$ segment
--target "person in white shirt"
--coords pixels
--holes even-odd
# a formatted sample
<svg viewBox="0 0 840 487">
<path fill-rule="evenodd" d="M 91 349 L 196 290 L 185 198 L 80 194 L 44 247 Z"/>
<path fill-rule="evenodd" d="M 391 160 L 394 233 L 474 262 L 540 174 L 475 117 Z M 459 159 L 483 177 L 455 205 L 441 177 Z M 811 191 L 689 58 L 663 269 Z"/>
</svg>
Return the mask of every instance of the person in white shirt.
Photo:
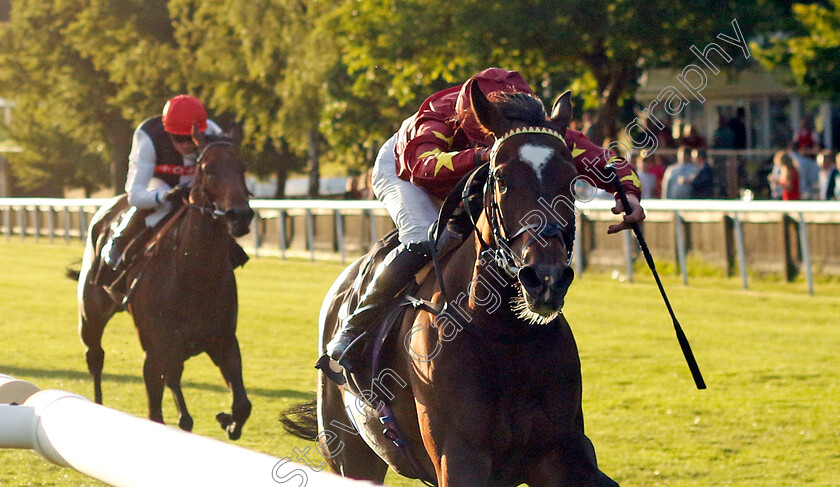
<svg viewBox="0 0 840 487">
<path fill-rule="evenodd" d="M 220 134 L 221 130 L 215 122 L 208 120 L 205 108 L 197 98 L 189 95 L 179 95 L 166 102 L 161 114 L 143 121 L 134 132 L 129 157 L 129 167 L 125 189 L 131 207 L 124 215 L 112 238 L 103 249 L 102 254 L 106 263 L 116 271 L 122 262 L 127 245 L 156 224 L 178 203 L 188 194 L 193 179 L 197 155 L 197 148 L 192 138 L 193 126 L 205 134 Z"/>
</svg>

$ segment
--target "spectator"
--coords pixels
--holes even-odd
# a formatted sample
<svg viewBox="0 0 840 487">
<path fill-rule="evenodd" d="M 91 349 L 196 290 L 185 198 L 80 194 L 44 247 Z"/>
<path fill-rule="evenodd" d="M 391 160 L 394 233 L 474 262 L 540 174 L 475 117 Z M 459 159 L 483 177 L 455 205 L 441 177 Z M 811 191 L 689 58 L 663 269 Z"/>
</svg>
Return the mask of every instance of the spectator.
<svg viewBox="0 0 840 487">
<path fill-rule="evenodd" d="M 800 198 L 805 200 L 816 199 L 819 188 L 819 167 L 814 159 L 802 153 L 799 146 L 798 142 L 794 141 L 791 145 L 790 153 L 792 159 L 798 170 L 800 188 L 799 192 Z"/>
<path fill-rule="evenodd" d="M 680 143 L 690 149 L 705 149 L 707 144 L 705 138 L 702 137 L 694 126 L 690 124 L 686 124 L 683 129 L 683 137 Z"/>
<path fill-rule="evenodd" d="M 659 154 L 655 154 L 647 158 L 645 166 L 648 173 L 652 174 L 655 178 L 655 184 L 652 190 L 652 198 L 662 198 L 662 184 L 664 176 L 666 170 L 666 166 L 663 161 L 663 156 Z"/>
<path fill-rule="evenodd" d="M 344 198 L 348 200 L 364 200 L 372 198 L 371 183 L 370 179 L 372 170 L 370 169 L 363 175 L 351 174 L 348 178 L 346 184 Z"/>
<path fill-rule="evenodd" d="M 736 117 L 729 120 L 728 124 L 727 124 L 732 131 L 733 135 L 733 149 L 747 149 L 746 127 L 744 122 L 745 114 L 745 110 L 743 107 L 739 107 L 736 112 Z"/>
<path fill-rule="evenodd" d="M 771 199 L 780 200 L 782 197 L 782 187 L 779 182 L 780 181 L 781 167 L 782 169 L 781 159 L 785 152 L 786 151 L 780 151 L 775 154 L 772 160 L 773 165 L 767 177 L 770 188 L 770 193 Z"/>
<path fill-rule="evenodd" d="M 641 195 L 643 200 L 646 199 L 652 198 L 653 192 L 657 184 L 656 177 L 654 174 L 649 171 L 651 164 L 651 159 L 640 155 L 637 157 L 636 170 L 641 183 Z"/>
<path fill-rule="evenodd" d="M 691 152 L 692 162 L 698 170 L 692 178 L 687 178 L 685 182 L 691 186 L 691 198 L 696 199 L 710 199 L 714 197 L 714 191 L 715 187 L 714 180 L 714 173 L 711 167 L 707 162 L 706 151 L 701 149 L 696 149 Z"/>
<path fill-rule="evenodd" d="M 790 154 L 791 153 L 779 152 L 774 159 L 774 163 L 780 166 L 779 175 L 775 182 L 781 188 L 782 200 L 800 200 L 800 176 L 799 171 Z"/>
<path fill-rule="evenodd" d="M 840 200 L 840 174 L 839 172 L 835 178 L 834 197 L 835 200 Z M 840 166 L 840 152 L 835 157 L 835 167 Z M 840 172 L 840 169 L 837 170 Z"/>
<path fill-rule="evenodd" d="M 735 136 L 731 127 L 727 124 L 723 115 L 719 113 L 718 120 L 718 126 L 713 135 L 713 148 L 718 149 L 735 149 Z"/>
<path fill-rule="evenodd" d="M 799 128 L 794 136 L 794 140 L 798 145 L 800 152 L 808 154 L 813 152 L 816 148 L 818 139 L 818 136 L 809 117 L 802 117 L 801 119 Z"/>
<path fill-rule="evenodd" d="M 677 152 L 677 162 L 666 169 L 663 180 L 662 194 L 663 198 L 672 199 L 687 199 L 691 198 L 691 185 L 687 182 L 694 177 L 698 170 L 695 165 L 686 160 L 686 153 L 688 150 L 685 146 L 681 146 Z"/>
<path fill-rule="evenodd" d="M 817 162 L 820 167 L 819 180 L 819 189 L 818 198 L 821 200 L 832 200 L 836 199 L 838 179 L 840 179 L 840 171 L 837 170 L 835 159 L 828 151 L 822 151 L 817 156 Z M 837 159 L 840 159 L 840 154 L 837 154 Z"/>
<path fill-rule="evenodd" d="M 714 156 L 712 167 L 715 174 L 715 179 L 720 183 L 718 189 L 716 190 L 717 196 L 728 198 L 737 198 L 739 186 L 738 173 L 739 162 L 737 157 L 733 154 Z M 714 133 L 712 147 L 716 149 L 729 150 L 734 149 L 735 140 L 733 131 L 722 114 L 718 114 L 718 126 Z"/>
</svg>

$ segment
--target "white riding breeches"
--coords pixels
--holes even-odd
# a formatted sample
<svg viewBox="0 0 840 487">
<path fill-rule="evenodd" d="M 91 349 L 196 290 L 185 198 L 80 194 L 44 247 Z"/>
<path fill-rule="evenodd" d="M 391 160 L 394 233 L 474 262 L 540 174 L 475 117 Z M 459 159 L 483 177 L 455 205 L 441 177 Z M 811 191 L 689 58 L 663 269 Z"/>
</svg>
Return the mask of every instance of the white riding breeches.
<svg viewBox="0 0 840 487">
<path fill-rule="evenodd" d="M 376 159 L 371 176 L 371 183 L 373 191 L 377 198 L 382 201 L 399 231 L 399 241 L 405 244 L 427 240 L 430 226 L 437 220 L 440 203 L 434 199 L 424 190 L 408 181 L 402 180 L 397 176 L 395 155 L 394 150 L 397 137 L 395 133 L 381 148 Z"/>
</svg>

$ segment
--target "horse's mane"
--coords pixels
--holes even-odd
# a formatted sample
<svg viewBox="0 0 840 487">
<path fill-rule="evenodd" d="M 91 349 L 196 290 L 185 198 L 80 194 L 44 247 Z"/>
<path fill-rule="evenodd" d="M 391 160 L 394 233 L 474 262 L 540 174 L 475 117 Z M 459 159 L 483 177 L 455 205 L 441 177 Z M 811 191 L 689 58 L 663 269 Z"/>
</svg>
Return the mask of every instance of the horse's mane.
<svg viewBox="0 0 840 487">
<path fill-rule="evenodd" d="M 518 92 L 514 93 L 495 92 L 488 95 L 488 100 L 492 102 L 504 118 L 511 122 L 522 125 L 543 127 L 548 126 L 546 112 L 542 101 L 538 98 L 530 94 Z"/>
<path fill-rule="evenodd" d="M 205 143 L 207 144 L 217 142 L 228 142 L 235 143 L 234 139 L 231 135 L 224 133 L 218 134 L 208 134 L 204 135 Z"/>
</svg>

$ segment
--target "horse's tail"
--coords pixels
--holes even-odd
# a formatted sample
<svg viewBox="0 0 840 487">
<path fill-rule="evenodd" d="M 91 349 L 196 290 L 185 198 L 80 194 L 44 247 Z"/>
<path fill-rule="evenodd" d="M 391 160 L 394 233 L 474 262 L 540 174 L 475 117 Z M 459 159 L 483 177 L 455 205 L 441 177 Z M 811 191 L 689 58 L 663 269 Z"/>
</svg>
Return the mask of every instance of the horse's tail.
<svg viewBox="0 0 840 487">
<path fill-rule="evenodd" d="M 315 441 L 318 434 L 316 400 L 314 400 L 292 406 L 281 413 L 280 418 L 280 423 L 286 431 L 299 438 L 311 441 Z"/>
<path fill-rule="evenodd" d="M 78 267 L 82 264 L 82 260 L 80 259 L 68 265 L 65 269 L 65 275 L 66 277 L 75 281 L 78 281 L 80 277 L 81 271 Z"/>
</svg>

